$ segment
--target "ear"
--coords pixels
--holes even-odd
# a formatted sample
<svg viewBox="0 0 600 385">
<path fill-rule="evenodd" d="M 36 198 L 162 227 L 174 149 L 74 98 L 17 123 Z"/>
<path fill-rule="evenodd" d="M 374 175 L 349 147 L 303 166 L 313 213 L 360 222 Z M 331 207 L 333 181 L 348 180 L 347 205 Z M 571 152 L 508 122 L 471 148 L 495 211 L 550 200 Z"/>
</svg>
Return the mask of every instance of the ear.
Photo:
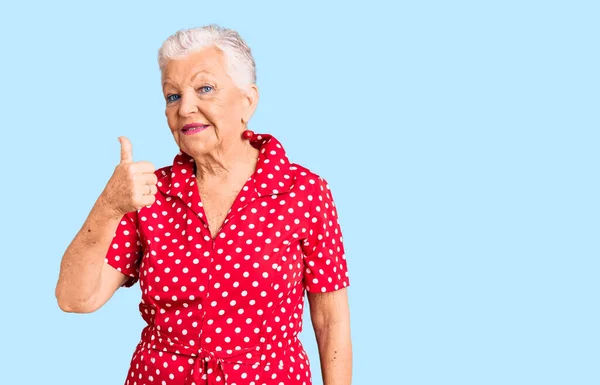
<svg viewBox="0 0 600 385">
<path fill-rule="evenodd" d="M 242 112 L 242 123 L 247 124 L 253 115 L 256 109 L 259 99 L 259 92 L 258 88 L 255 84 L 251 84 L 246 90 L 243 95 L 244 99 L 244 108 Z"/>
</svg>

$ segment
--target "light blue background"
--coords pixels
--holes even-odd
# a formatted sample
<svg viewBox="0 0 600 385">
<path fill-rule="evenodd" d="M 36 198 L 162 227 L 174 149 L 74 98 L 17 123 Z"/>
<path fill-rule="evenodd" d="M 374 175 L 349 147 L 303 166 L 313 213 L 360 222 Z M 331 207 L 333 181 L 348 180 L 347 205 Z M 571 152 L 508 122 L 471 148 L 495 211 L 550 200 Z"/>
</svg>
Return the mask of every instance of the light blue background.
<svg viewBox="0 0 600 385">
<path fill-rule="evenodd" d="M 309 0 L 289 5 L 261 2 L 214 2 L 11 2 L 0 7 L 1 89 L 0 93 L 1 163 L 1 236 L 0 384 L 122 384 L 143 323 L 138 313 L 139 287 L 119 291 L 105 307 L 91 315 L 63 314 L 55 304 L 54 291 L 61 255 L 78 230 L 119 160 L 119 134 L 132 139 L 135 160 L 148 160 L 161 167 L 170 163 L 177 150 L 165 122 L 155 53 L 164 39 L 176 30 L 215 22 L 238 30 L 252 47 L 257 63 L 261 101 L 250 128 L 275 134 L 285 145 L 291 158 L 329 179 L 340 213 L 351 273 L 351 303 L 354 352 L 354 384 L 474 384 L 600 384 L 599 240 L 599 68 L 600 9 L 596 1 L 438 1 L 388 2 L 375 1 L 324 3 Z M 315 338 L 307 321 L 303 338 L 313 364 L 314 384 L 321 384 Z"/>
</svg>

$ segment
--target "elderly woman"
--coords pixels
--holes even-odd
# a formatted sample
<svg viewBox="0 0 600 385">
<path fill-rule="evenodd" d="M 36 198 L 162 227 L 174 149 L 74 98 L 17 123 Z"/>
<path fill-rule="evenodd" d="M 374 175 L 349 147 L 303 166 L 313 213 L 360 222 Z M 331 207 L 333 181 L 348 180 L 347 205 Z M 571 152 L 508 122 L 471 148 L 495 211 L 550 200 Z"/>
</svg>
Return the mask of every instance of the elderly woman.
<svg viewBox="0 0 600 385">
<path fill-rule="evenodd" d="M 246 127 L 260 100 L 255 78 L 255 64 L 249 48 L 235 31 L 212 25 L 178 32 L 166 40 L 158 53 L 168 125 L 180 150 L 172 165 L 156 171 L 149 162 L 134 162 L 130 141 L 121 136 L 121 160 L 82 227 L 63 256 L 56 293 L 59 306 L 65 312 L 90 313 L 104 305 L 120 286 L 131 287 L 138 279 L 141 292 L 140 313 L 147 324 L 133 355 L 125 384 L 225 384 L 231 385 L 312 384 L 308 357 L 298 337 L 302 329 L 305 291 L 309 301 L 311 318 L 317 340 L 324 383 L 346 385 L 351 383 L 351 348 L 347 294 L 348 276 L 337 212 L 327 182 L 312 171 L 289 161 L 280 142 L 271 135 L 251 133 Z"/>
</svg>

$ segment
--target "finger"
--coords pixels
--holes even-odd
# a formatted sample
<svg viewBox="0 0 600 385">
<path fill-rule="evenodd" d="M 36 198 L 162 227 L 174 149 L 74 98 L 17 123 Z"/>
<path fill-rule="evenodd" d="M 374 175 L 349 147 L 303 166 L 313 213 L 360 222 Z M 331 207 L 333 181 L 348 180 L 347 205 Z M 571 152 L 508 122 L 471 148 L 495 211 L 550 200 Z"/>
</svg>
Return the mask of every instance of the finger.
<svg viewBox="0 0 600 385">
<path fill-rule="evenodd" d="M 142 185 L 155 185 L 159 181 L 158 180 L 155 174 L 151 173 L 145 173 L 141 174 L 136 174 L 134 178 L 135 178 L 136 183 L 138 183 Z"/>
<path fill-rule="evenodd" d="M 141 173 L 154 173 L 156 170 L 153 164 L 149 162 L 145 161 L 135 162 L 135 171 Z"/>
<path fill-rule="evenodd" d="M 151 206 L 156 200 L 156 199 L 155 195 L 151 194 L 152 195 L 144 195 L 142 198 L 141 202 L 143 205 L 144 206 Z"/>
<path fill-rule="evenodd" d="M 118 138 L 121 145 L 121 163 L 133 163 L 132 147 L 131 143 L 128 138 L 122 136 Z"/>
<path fill-rule="evenodd" d="M 157 191 L 157 186 L 155 185 L 150 185 L 151 190 L 151 194 L 150 195 L 154 196 L 156 195 L 158 190 Z"/>
</svg>

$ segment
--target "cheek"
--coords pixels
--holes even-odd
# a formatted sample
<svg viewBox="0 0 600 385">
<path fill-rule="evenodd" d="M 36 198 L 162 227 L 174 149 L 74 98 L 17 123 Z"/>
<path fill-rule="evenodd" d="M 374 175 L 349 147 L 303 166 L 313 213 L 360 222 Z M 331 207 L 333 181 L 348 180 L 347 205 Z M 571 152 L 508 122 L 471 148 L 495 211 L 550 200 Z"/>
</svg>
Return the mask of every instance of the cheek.
<svg viewBox="0 0 600 385">
<path fill-rule="evenodd" d="M 210 101 L 212 102 L 204 103 L 200 108 L 200 112 L 208 121 L 214 123 L 212 124 L 218 125 L 226 119 L 228 115 L 225 107 L 221 102 Z"/>
<path fill-rule="evenodd" d="M 178 131 L 172 131 L 172 134 L 177 145 L 180 146 L 180 132 Z"/>
<path fill-rule="evenodd" d="M 167 123 L 171 130 L 172 132 L 175 128 L 177 119 L 177 111 L 173 108 L 169 108 L 168 106 L 165 110 L 165 115 L 167 119 Z"/>
<path fill-rule="evenodd" d="M 232 95 L 224 95 L 223 98 L 217 98 L 202 106 L 201 111 L 207 118 L 217 125 L 220 123 L 223 124 L 228 125 L 232 123 L 236 123 L 240 120 L 241 114 L 241 106 L 239 102 L 232 97 Z"/>
<path fill-rule="evenodd" d="M 180 133 L 178 129 L 177 130 L 178 125 L 177 112 L 172 109 L 167 108 L 165 111 L 165 115 L 167 119 L 167 124 L 177 144 L 179 145 L 179 137 Z"/>
</svg>

